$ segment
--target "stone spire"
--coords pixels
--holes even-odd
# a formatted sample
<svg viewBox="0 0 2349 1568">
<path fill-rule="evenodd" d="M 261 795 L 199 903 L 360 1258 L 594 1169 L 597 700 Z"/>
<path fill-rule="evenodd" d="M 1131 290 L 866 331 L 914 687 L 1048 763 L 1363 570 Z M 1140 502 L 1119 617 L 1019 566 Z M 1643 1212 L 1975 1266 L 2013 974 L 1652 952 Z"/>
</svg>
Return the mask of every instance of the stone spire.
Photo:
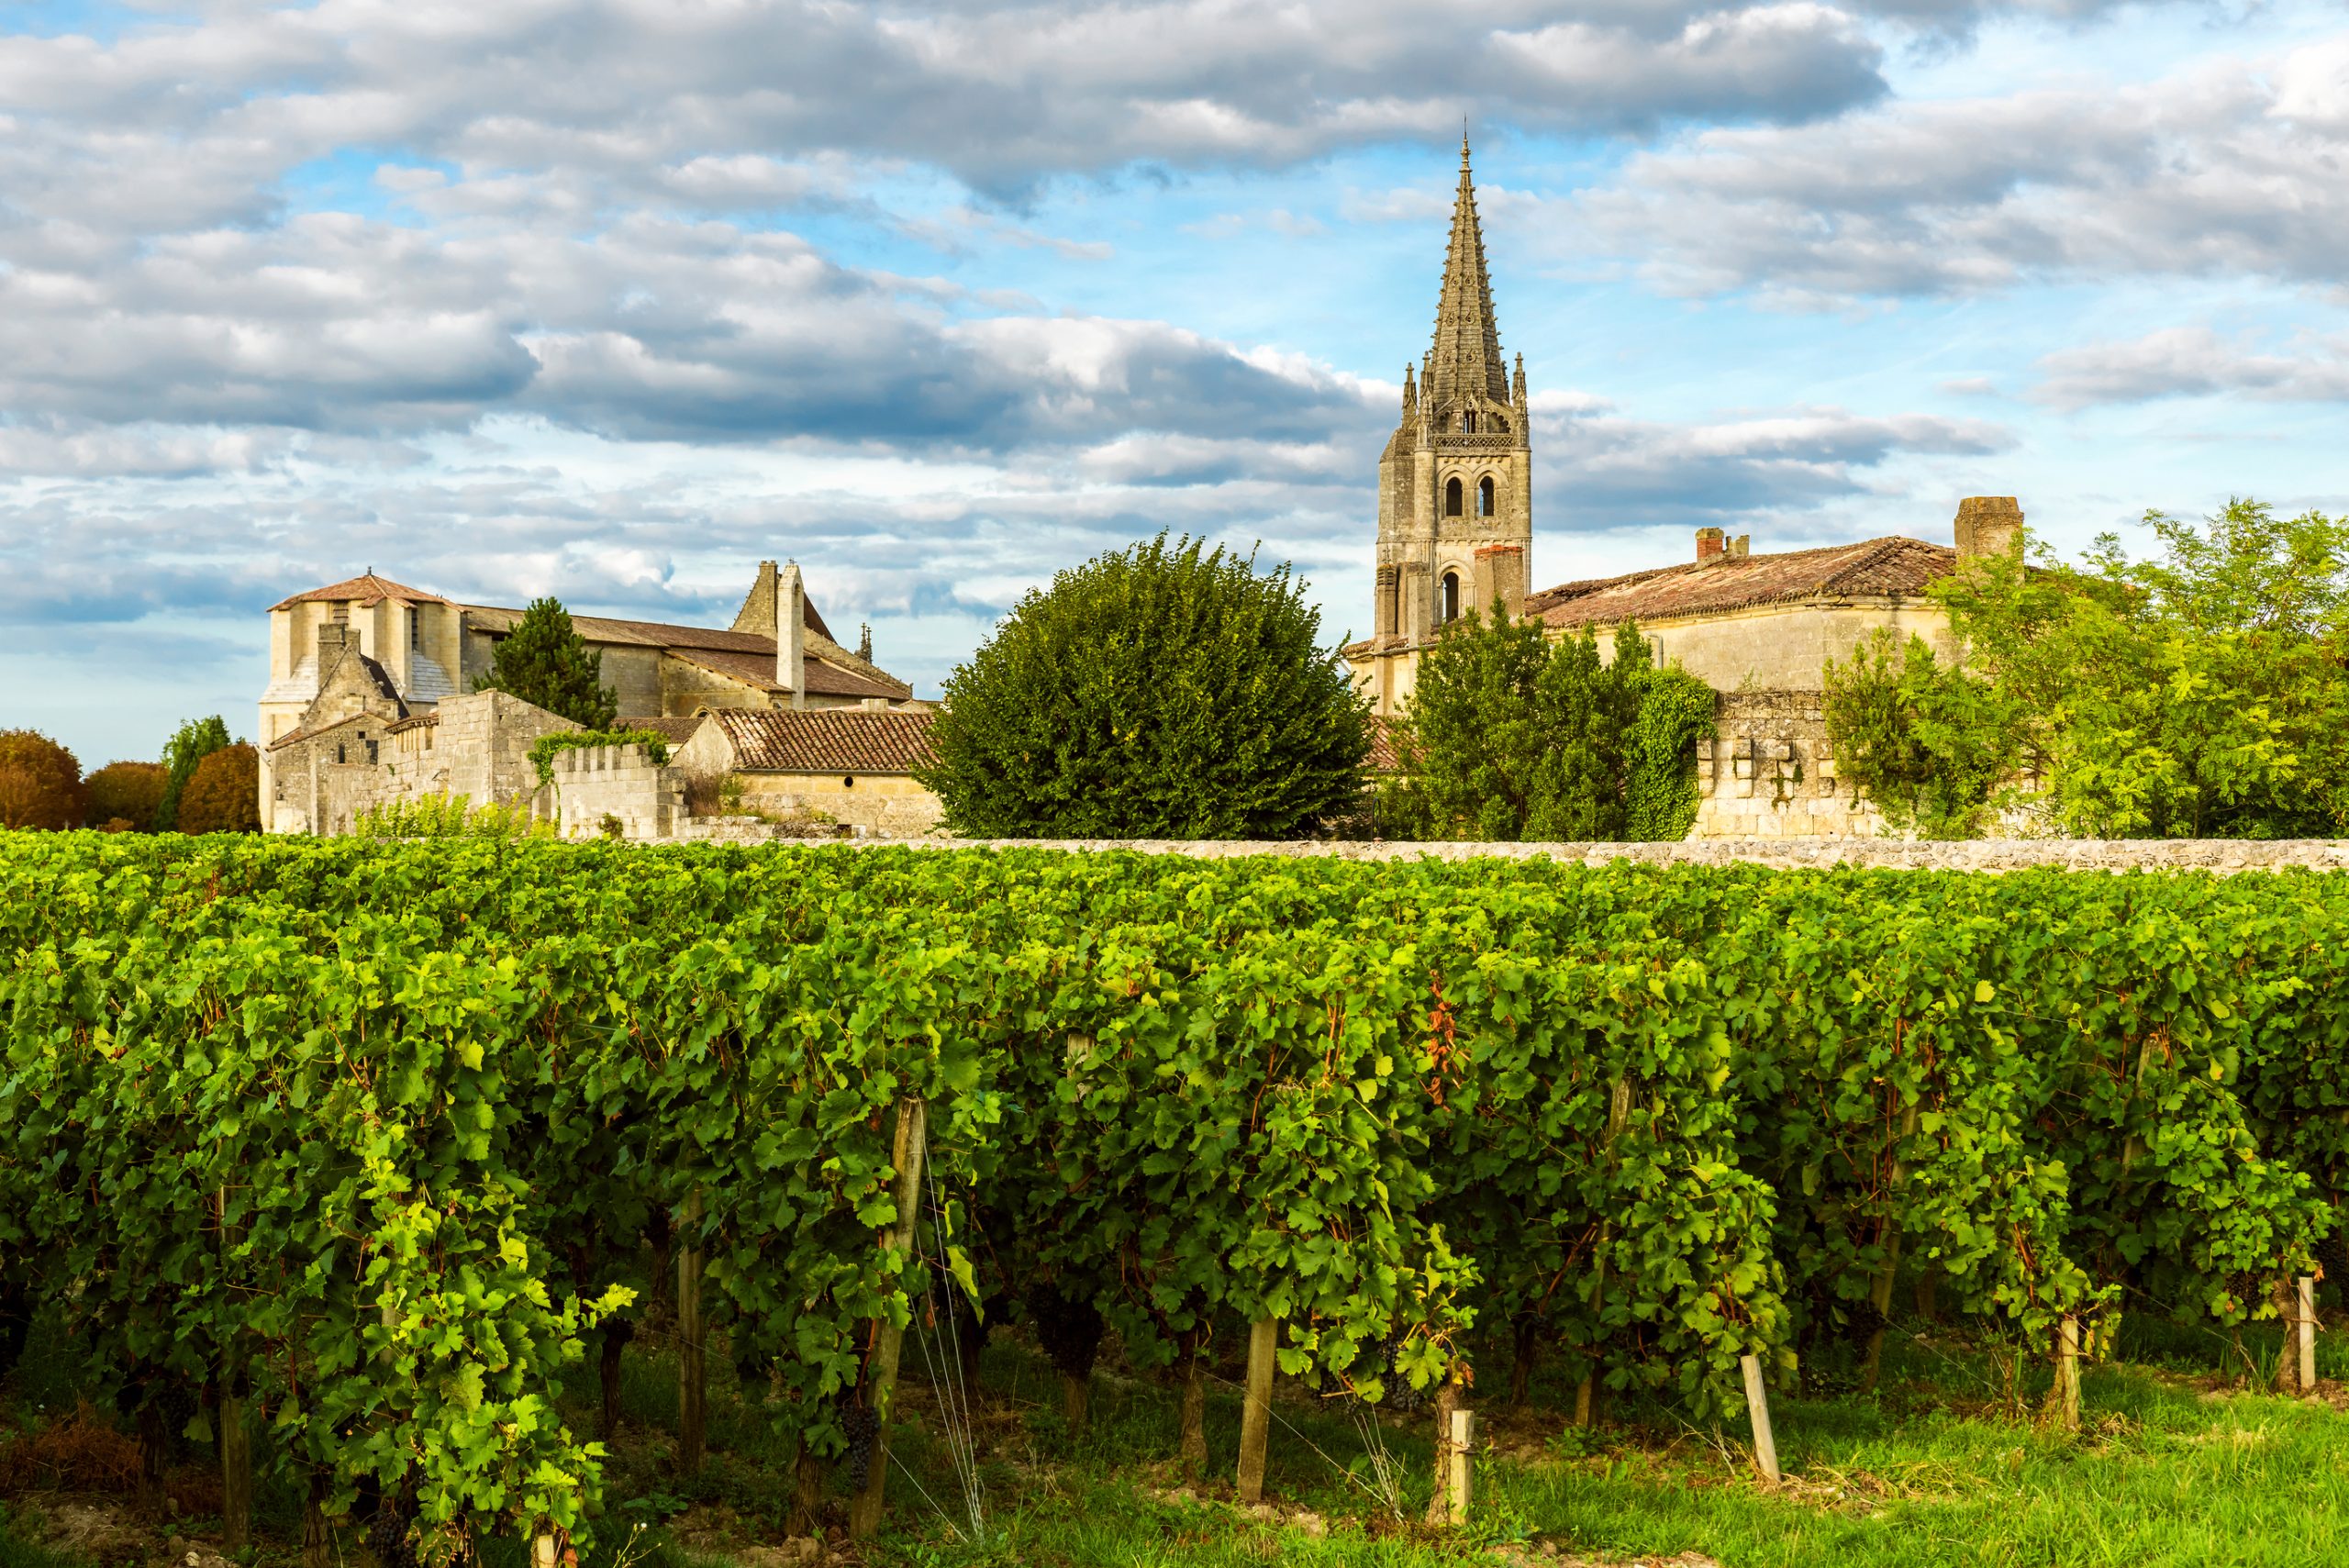
<svg viewBox="0 0 2349 1568">
<path fill-rule="evenodd" d="M 1437 408 L 1464 395 L 1478 395 L 1506 405 L 1512 397 L 1508 370 L 1499 344 L 1475 198 L 1467 139 L 1464 133 L 1460 174 L 1431 352 L 1420 391 L 1423 401 Z"/>
</svg>

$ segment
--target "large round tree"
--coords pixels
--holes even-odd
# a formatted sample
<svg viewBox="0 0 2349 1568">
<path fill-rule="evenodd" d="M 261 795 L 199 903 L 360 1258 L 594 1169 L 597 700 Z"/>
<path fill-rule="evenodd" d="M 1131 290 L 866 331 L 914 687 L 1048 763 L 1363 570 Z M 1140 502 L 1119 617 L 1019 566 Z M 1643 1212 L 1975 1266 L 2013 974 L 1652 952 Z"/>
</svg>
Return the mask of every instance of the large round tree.
<svg viewBox="0 0 2349 1568">
<path fill-rule="evenodd" d="M 258 750 L 250 743 L 239 741 L 206 755 L 197 766 L 178 806 L 177 823 L 180 831 L 193 834 L 260 831 Z"/>
<path fill-rule="evenodd" d="M 1260 574 L 1253 560 L 1163 536 L 1059 573 L 1048 590 L 1030 592 L 992 638 L 945 683 L 946 706 L 933 727 L 932 762 L 917 775 L 943 800 L 948 826 L 969 836 L 1263 839 L 1292 836 L 1361 804 L 1370 731 L 1367 711 L 1337 652 L 1318 646 L 1319 617 L 1287 567 Z"/>
<path fill-rule="evenodd" d="M 90 773 L 85 781 L 88 797 L 88 819 L 91 826 L 114 830 L 141 831 L 150 828 L 161 806 L 169 775 L 167 767 L 160 763 L 134 761 L 117 761 Z"/>
<path fill-rule="evenodd" d="M 28 729 L 0 730 L 0 828 L 61 829 L 81 827 L 84 818 L 87 799 L 77 760 L 69 750 L 43 734 Z"/>
</svg>

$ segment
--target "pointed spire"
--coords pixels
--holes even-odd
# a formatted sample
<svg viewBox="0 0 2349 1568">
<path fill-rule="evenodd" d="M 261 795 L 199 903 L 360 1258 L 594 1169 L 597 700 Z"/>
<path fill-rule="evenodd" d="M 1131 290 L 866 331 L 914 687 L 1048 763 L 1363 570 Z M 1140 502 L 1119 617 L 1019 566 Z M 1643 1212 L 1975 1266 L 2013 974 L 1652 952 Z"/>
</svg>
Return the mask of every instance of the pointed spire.
<svg viewBox="0 0 2349 1568">
<path fill-rule="evenodd" d="M 1412 366 L 1407 361 L 1405 380 L 1402 395 L 1403 410 L 1407 416 L 1416 410 L 1418 395 Z"/>
<path fill-rule="evenodd" d="M 1507 403 L 1510 396 L 1509 377 L 1497 336 L 1475 197 L 1469 148 L 1464 121 L 1461 169 L 1433 340 L 1421 394 L 1430 404 L 1440 405 L 1471 393 Z"/>
</svg>

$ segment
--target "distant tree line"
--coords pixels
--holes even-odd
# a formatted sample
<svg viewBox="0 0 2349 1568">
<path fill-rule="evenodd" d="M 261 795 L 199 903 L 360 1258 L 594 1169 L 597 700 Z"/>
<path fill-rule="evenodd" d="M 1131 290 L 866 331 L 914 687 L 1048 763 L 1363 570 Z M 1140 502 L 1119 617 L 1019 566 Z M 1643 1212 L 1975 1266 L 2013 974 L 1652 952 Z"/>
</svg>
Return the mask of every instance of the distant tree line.
<svg viewBox="0 0 2349 1568">
<path fill-rule="evenodd" d="M 106 831 L 179 831 L 194 833 L 256 831 L 260 828 L 258 750 L 250 743 L 232 740 L 223 720 L 216 716 L 182 724 L 166 744 L 160 762 L 117 761 L 83 776 L 74 752 L 39 731 L 25 728 L 0 730 L 0 828 L 60 830 L 88 827 Z"/>
</svg>

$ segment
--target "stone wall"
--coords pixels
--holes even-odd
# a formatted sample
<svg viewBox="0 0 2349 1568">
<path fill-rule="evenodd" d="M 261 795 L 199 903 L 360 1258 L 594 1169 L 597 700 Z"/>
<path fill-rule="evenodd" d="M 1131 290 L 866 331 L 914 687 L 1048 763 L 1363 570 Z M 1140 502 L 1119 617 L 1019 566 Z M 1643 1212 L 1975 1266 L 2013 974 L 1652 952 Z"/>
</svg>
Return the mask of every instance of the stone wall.
<svg viewBox="0 0 2349 1568">
<path fill-rule="evenodd" d="M 1833 867 L 1997 872 L 2039 867 L 2111 872 L 2199 870 L 2223 874 L 2250 870 L 2349 871 L 2349 840 L 2023 840 L 1951 841 L 1817 838 L 1694 840 L 1659 843 L 1418 843 L 1294 841 L 1047 840 L 918 840 L 915 848 L 1020 848 L 1170 854 L 1209 860 L 1263 856 L 1335 859 L 1372 862 L 1548 859 L 1567 863 L 1603 865 L 1620 861 L 1651 865 L 1725 865 L 1742 862 L 1781 870 Z"/>
<path fill-rule="evenodd" d="M 941 799 L 908 776 L 884 774 L 822 774 L 745 770 L 739 774 L 745 786 L 744 806 L 753 809 L 782 815 L 799 810 L 821 811 L 835 820 L 883 837 L 917 838 L 936 828 L 943 815 Z"/>
<path fill-rule="evenodd" d="M 559 835 L 566 840 L 607 837 L 606 818 L 617 820 L 621 837 L 637 841 L 669 839 L 685 817 L 682 772 L 654 763 L 644 745 L 572 748 L 556 752 L 552 761 Z"/>
<path fill-rule="evenodd" d="M 1820 694 L 1814 691 L 1742 691 L 1717 695 L 1715 740 L 1698 742 L 1698 811 L 1689 839 L 1753 838 L 1881 837 L 1885 830 L 1881 812 L 1839 780 L 1823 722 Z"/>
</svg>

